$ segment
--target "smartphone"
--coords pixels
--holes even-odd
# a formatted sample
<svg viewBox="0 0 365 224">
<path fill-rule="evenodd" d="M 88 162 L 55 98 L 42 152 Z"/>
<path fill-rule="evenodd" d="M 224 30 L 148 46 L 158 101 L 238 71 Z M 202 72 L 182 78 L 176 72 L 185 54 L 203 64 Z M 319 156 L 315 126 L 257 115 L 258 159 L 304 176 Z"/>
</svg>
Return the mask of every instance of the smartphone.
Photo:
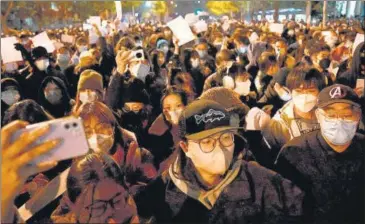
<svg viewBox="0 0 365 224">
<path fill-rule="evenodd" d="M 144 53 L 142 49 L 134 51 L 133 52 L 133 60 L 135 61 L 139 61 L 144 59 Z"/>
<path fill-rule="evenodd" d="M 362 88 L 363 89 L 365 85 L 365 79 L 357 79 L 356 86 L 356 90 L 358 88 Z"/>
<path fill-rule="evenodd" d="M 85 133 L 82 120 L 81 118 L 71 117 L 67 117 L 49 121 L 43 122 L 35 124 L 29 125 L 25 128 L 18 131 L 12 136 L 12 141 L 18 139 L 22 133 L 34 130 L 47 124 L 51 127 L 48 132 L 34 143 L 32 144 L 32 148 L 33 147 L 46 141 L 51 140 L 60 139 L 63 141 L 52 150 L 45 154 L 33 160 L 32 163 L 37 164 L 42 162 L 51 161 L 60 161 L 77 157 L 87 154 L 89 151 L 89 147 L 87 139 Z"/>
</svg>

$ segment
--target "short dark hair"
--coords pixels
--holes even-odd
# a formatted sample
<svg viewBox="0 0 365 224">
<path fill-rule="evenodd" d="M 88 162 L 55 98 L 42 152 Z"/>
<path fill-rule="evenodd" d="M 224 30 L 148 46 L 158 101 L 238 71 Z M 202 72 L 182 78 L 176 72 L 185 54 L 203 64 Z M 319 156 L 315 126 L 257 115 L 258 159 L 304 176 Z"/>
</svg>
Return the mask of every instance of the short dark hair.
<svg viewBox="0 0 365 224">
<path fill-rule="evenodd" d="M 188 104 L 187 95 L 184 91 L 179 88 L 172 86 L 173 87 L 166 88 L 163 95 L 161 99 L 161 107 L 163 107 L 163 103 L 166 97 L 172 95 L 176 95 L 180 97 L 182 102 L 184 105 L 185 107 Z"/>
<path fill-rule="evenodd" d="M 250 41 L 249 41 L 248 37 L 244 36 L 240 36 L 242 35 L 236 37 L 236 41 L 240 42 L 241 43 L 242 43 L 247 46 L 250 45 Z"/>
<path fill-rule="evenodd" d="M 291 71 L 290 72 L 286 80 L 286 86 L 289 90 L 293 91 L 291 90 L 298 88 L 302 85 L 306 88 L 307 87 L 311 87 L 309 86 L 313 85 L 318 88 L 319 91 L 323 89 L 325 86 L 325 79 L 323 75 L 316 69 L 312 67 L 309 67 L 301 65 L 296 67 Z"/>
</svg>

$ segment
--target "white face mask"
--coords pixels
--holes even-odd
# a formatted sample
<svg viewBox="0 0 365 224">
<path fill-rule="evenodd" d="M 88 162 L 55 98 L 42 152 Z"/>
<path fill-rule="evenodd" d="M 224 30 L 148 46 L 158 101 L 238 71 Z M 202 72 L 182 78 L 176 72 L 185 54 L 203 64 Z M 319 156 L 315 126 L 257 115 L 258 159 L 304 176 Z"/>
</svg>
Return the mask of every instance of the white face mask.
<svg viewBox="0 0 365 224">
<path fill-rule="evenodd" d="M 145 79 L 148 74 L 150 70 L 150 66 L 145 64 L 140 63 L 135 65 L 129 69 L 132 75 L 137 78 L 145 82 Z"/>
<path fill-rule="evenodd" d="M 188 151 L 186 152 L 186 156 L 191 159 L 195 167 L 207 173 L 215 175 L 223 175 L 227 170 L 232 162 L 234 149 L 234 143 L 231 147 L 225 148 L 219 144 L 219 140 L 217 140 L 215 148 L 212 152 L 208 153 L 203 152 L 200 148 L 198 143 L 189 143 L 188 144 Z M 189 147 L 189 144 L 193 146 Z"/>
<path fill-rule="evenodd" d="M 55 105 L 60 103 L 62 98 L 62 91 L 59 89 L 54 89 L 56 90 L 51 90 L 47 92 L 43 93 L 45 94 L 45 98 L 52 104 Z"/>
<path fill-rule="evenodd" d="M 324 137 L 330 142 L 335 145 L 344 145 L 351 141 L 355 135 L 357 130 L 358 122 L 354 121 L 350 122 L 341 120 L 342 119 L 329 119 L 324 116 L 325 115 L 319 115 L 320 119 L 319 120 L 321 128 L 321 132 Z"/>
<path fill-rule="evenodd" d="M 1 98 L 3 102 L 10 106 L 12 105 L 20 100 L 20 95 L 18 91 L 16 90 L 7 90 L 1 93 Z"/>
<path fill-rule="evenodd" d="M 81 53 L 88 50 L 88 46 L 86 45 L 82 45 L 77 47 L 79 52 L 80 53 Z"/>
<path fill-rule="evenodd" d="M 94 92 L 81 92 L 79 95 L 79 99 L 82 103 L 93 102 L 97 100 L 98 100 L 98 95 Z"/>
<path fill-rule="evenodd" d="M 295 32 L 295 31 L 291 29 L 291 30 L 288 31 L 288 35 L 290 36 L 294 36 Z"/>
<path fill-rule="evenodd" d="M 230 89 L 234 89 L 235 87 L 235 83 L 232 77 L 226 75 L 226 76 L 223 77 L 223 87 Z"/>
<path fill-rule="evenodd" d="M 252 81 L 248 80 L 244 82 L 236 82 L 236 89 L 235 87 L 234 91 L 243 96 L 247 96 L 248 95 L 250 91 L 251 82 Z"/>
<path fill-rule="evenodd" d="M 198 53 L 200 58 L 203 58 L 207 55 L 207 51 L 203 50 L 197 50 Z"/>
<path fill-rule="evenodd" d="M 317 102 L 317 97 L 311 94 L 300 94 L 296 95 L 292 95 L 293 102 L 296 108 L 300 110 L 302 112 L 306 113 L 312 110 L 315 106 Z"/>
<path fill-rule="evenodd" d="M 44 71 L 48 68 L 49 64 L 49 60 L 47 59 L 41 59 L 43 60 L 39 60 L 35 61 L 35 64 L 40 71 Z"/>
<path fill-rule="evenodd" d="M 199 65 L 199 59 L 195 59 L 191 61 L 191 63 L 193 68 L 197 68 Z"/>
<path fill-rule="evenodd" d="M 166 55 L 169 50 L 169 47 L 167 46 L 165 46 L 160 49 L 163 51 Z"/>
<path fill-rule="evenodd" d="M 103 152 L 108 153 L 111 148 L 112 147 L 114 142 L 114 138 L 111 136 L 100 134 L 94 134 L 89 138 L 88 139 L 89 147 L 95 152 Z"/>
<path fill-rule="evenodd" d="M 173 111 L 169 111 L 168 113 L 167 120 L 171 122 L 171 124 L 176 125 L 178 124 L 180 116 L 181 116 L 183 110 L 181 109 L 180 109 Z"/>
</svg>

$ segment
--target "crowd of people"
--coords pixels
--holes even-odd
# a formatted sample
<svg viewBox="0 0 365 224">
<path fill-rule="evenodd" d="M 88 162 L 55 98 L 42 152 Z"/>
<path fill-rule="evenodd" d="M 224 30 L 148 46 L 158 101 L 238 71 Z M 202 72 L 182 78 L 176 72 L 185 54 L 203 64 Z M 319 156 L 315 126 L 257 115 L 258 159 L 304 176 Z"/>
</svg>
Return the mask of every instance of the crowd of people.
<svg viewBox="0 0 365 224">
<path fill-rule="evenodd" d="M 250 23 L 231 20 L 209 23 L 207 31 L 198 33 L 192 26 L 195 40 L 180 46 L 178 37 L 164 24 L 134 24 L 124 30 L 114 29 L 105 34 L 98 25 L 92 26 L 98 37 L 96 44 L 89 44 L 89 31 L 76 27 L 46 31 L 53 42 L 61 42 L 61 34 L 75 36 L 75 43 L 67 43 L 50 54 L 43 46 L 33 46 L 31 39 L 33 34 L 25 30 L 19 32 L 15 49 L 21 52 L 24 60 L 19 62 L 2 63 L 1 90 L 1 111 L 2 181 L 1 218 L 4 223 L 24 223 L 18 209 L 28 201 L 37 196 L 56 178 L 69 168 L 65 192 L 36 212 L 28 221 L 34 223 L 267 223 L 288 223 L 351 224 L 364 223 L 364 195 L 365 105 L 364 90 L 365 68 L 365 42 L 354 45 L 356 35 L 365 33 L 358 20 L 330 20 L 326 26 L 311 26 L 295 21 L 284 21 L 284 31 L 280 34 L 270 31 L 268 21 Z M 35 164 L 30 162 L 61 144 L 59 139 L 33 146 L 36 141 L 51 130 L 47 126 L 27 132 L 17 139 L 11 139 L 14 133 L 28 125 L 63 118 L 68 116 L 82 118 L 90 151 L 87 155 L 63 161 Z"/>
</svg>

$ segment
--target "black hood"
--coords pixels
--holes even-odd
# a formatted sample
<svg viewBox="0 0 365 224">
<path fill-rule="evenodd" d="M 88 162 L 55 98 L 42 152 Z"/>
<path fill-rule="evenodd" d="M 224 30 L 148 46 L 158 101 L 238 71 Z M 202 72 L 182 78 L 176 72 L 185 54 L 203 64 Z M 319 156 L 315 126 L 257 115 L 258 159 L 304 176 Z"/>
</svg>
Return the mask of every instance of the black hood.
<svg viewBox="0 0 365 224">
<path fill-rule="evenodd" d="M 44 109 L 37 103 L 33 100 L 27 99 L 14 104 L 5 112 L 2 125 L 5 125 L 13 121 L 17 120 L 21 120 L 29 122 L 31 124 L 33 124 L 46 121 L 53 119 L 50 115 L 46 113 Z"/>
<path fill-rule="evenodd" d="M 38 92 L 38 101 L 43 108 L 49 112 L 54 116 L 58 118 L 61 117 L 65 116 L 65 113 L 67 113 L 71 111 L 71 102 L 70 104 L 71 99 L 67 90 L 65 83 L 59 78 L 52 76 L 47 76 L 43 81 Z M 48 102 L 49 101 L 45 98 L 44 91 L 44 90 L 48 83 L 50 83 L 51 82 L 55 83 L 62 91 L 62 96 L 61 103 L 58 105 L 54 105 Z"/>
</svg>

